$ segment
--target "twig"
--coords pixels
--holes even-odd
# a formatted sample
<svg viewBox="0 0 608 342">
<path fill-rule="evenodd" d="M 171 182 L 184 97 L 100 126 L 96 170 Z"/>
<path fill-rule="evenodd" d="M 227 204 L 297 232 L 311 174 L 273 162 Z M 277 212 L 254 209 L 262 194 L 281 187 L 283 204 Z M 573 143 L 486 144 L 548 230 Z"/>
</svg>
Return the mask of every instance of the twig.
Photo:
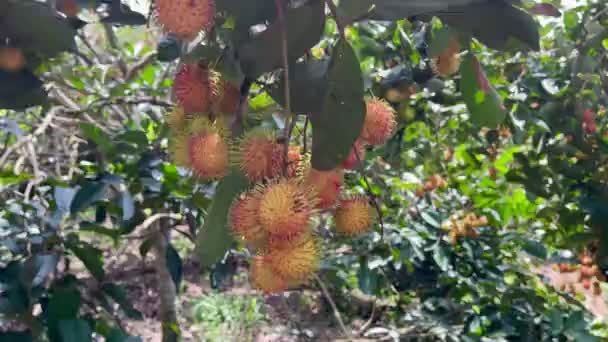
<svg viewBox="0 0 608 342">
<path fill-rule="evenodd" d="M 19 138 L 15 143 L 8 147 L 4 153 L 0 158 L 0 169 L 2 169 L 8 158 L 12 153 L 20 148 L 25 144 L 29 142 L 37 136 L 43 134 L 57 113 L 63 107 L 53 107 L 47 114 L 43 122 L 32 134 Z"/>
<path fill-rule="evenodd" d="M 119 51 L 120 53 L 120 48 L 118 43 L 118 39 L 114 31 L 112 26 L 110 24 L 104 23 L 103 26 L 107 36 L 110 47 L 118 53 Z M 126 63 L 122 60 L 121 56 L 118 56 L 117 62 L 118 66 L 121 71 L 122 75 L 126 76 L 128 71 L 127 68 Z"/>
<path fill-rule="evenodd" d="M 305 119 L 305 123 L 304 124 L 302 140 L 303 150 L 303 154 L 305 154 L 308 152 L 307 139 L 307 132 L 309 124 L 309 116 L 307 115 Z"/>
<path fill-rule="evenodd" d="M 130 68 L 127 70 L 124 81 L 125 83 L 129 82 L 137 75 L 139 71 L 143 70 L 146 66 L 155 61 L 157 57 L 157 52 L 153 51 L 143 56 L 141 60 L 136 63 Z"/>
<path fill-rule="evenodd" d="M 343 320 L 341 315 L 338 309 L 327 288 L 321 278 L 315 273 L 314 277 L 321 289 L 325 297 L 328 301 L 333 311 L 335 317 L 340 327 L 344 334 L 348 339 L 352 338 L 351 334 L 346 327 Z"/>
<path fill-rule="evenodd" d="M 283 173 L 287 175 L 288 165 L 288 154 L 291 137 L 296 122 L 296 118 L 292 116 L 291 108 L 289 70 L 288 47 L 288 34 L 285 19 L 285 13 L 284 2 L 281 0 L 275 0 L 275 4 L 277 11 L 278 20 L 281 28 L 282 62 L 284 82 L 284 90 L 285 106 L 284 110 L 285 120 L 285 124 L 283 136 L 284 138 L 284 149 L 283 154 L 284 160 L 283 169 Z"/>
</svg>

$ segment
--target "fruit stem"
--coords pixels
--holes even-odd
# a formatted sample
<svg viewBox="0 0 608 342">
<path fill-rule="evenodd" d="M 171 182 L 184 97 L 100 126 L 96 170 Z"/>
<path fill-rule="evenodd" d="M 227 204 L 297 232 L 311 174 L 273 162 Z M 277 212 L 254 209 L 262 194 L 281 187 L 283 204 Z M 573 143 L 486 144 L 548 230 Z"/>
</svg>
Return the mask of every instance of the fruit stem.
<svg viewBox="0 0 608 342">
<path fill-rule="evenodd" d="M 284 91 L 285 105 L 284 109 L 285 113 L 284 141 L 284 145 L 283 158 L 284 156 L 283 174 L 286 175 L 288 168 L 288 153 L 292 132 L 295 126 L 296 122 L 295 118 L 292 115 L 291 108 L 289 71 L 288 50 L 288 34 L 285 19 L 285 4 L 283 0 L 275 0 L 275 4 L 277 11 L 278 20 L 280 25 L 281 31 L 282 59 L 282 64 L 284 75 L 284 85 L 285 83 Z"/>
</svg>

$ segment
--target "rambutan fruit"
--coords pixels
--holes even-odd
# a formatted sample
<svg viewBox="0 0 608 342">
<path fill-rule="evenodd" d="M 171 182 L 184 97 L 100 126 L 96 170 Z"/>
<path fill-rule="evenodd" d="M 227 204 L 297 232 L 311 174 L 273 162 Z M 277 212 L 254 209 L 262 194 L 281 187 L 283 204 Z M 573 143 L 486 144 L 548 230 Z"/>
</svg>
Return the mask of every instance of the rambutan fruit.
<svg viewBox="0 0 608 342">
<path fill-rule="evenodd" d="M 201 31 L 209 31 L 214 24 L 215 8 L 215 0 L 155 0 L 156 18 L 158 22 L 166 32 L 172 33 L 181 39 L 192 39 Z"/>
<path fill-rule="evenodd" d="M 0 47 L 0 69 L 11 72 L 15 72 L 20 70 L 24 67 L 25 63 L 25 58 L 21 50 L 17 48 L 11 47 Z"/>
<path fill-rule="evenodd" d="M 384 145 L 393 134 L 396 127 L 395 111 L 387 101 L 374 97 L 366 100 L 366 115 L 364 124 L 362 129 L 361 136 L 361 140 L 372 145 Z"/>
<path fill-rule="evenodd" d="M 218 114 L 231 115 L 235 114 L 237 112 L 240 102 L 241 98 L 240 89 L 237 87 L 226 81 L 221 81 L 219 88 L 219 94 L 218 98 L 214 100 L 213 107 L 213 112 Z"/>
<path fill-rule="evenodd" d="M 278 249 L 274 249 L 264 256 L 267 261 L 280 277 L 286 280 L 290 286 L 296 286 L 307 280 L 312 274 L 318 270 L 320 258 L 320 248 L 317 240 L 313 238 L 307 238 L 300 241 L 289 248 Z"/>
<path fill-rule="evenodd" d="M 581 258 L 581 264 L 589 266 L 593 264 L 593 259 L 588 255 L 583 255 Z"/>
<path fill-rule="evenodd" d="M 80 7 L 77 1 L 78 0 L 58 0 L 56 4 L 57 10 L 62 13 L 67 17 L 76 17 L 80 11 Z"/>
<path fill-rule="evenodd" d="M 271 179 L 281 174 L 283 168 L 284 152 L 283 145 L 278 143 L 275 133 L 271 130 L 259 127 L 251 130 L 246 133 L 235 146 L 233 153 L 233 160 L 250 180 L 254 182 L 258 182 L 267 179 Z"/>
<path fill-rule="evenodd" d="M 305 179 L 306 185 L 311 187 L 315 192 L 318 199 L 317 206 L 318 209 L 328 209 L 334 206 L 337 200 L 344 182 L 342 170 L 321 171 L 311 168 L 307 172 Z"/>
<path fill-rule="evenodd" d="M 185 129 L 187 124 L 188 116 L 181 107 L 175 107 L 172 111 L 167 114 L 166 119 L 167 123 L 169 127 L 173 132 L 177 132 L 181 131 Z"/>
<path fill-rule="evenodd" d="M 255 243 L 266 238 L 266 233 L 259 223 L 259 210 L 260 200 L 258 194 L 254 192 L 246 192 L 239 195 L 233 202 L 229 210 L 228 217 L 228 222 L 234 234 L 239 238 Z"/>
<path fill-rule="evenodd" d="M 335 213 L 334 218 L 336 229 L 338 233 L 348 236 L 356 236 L 369 231 L 376 219 L 376 214 L 369 203 L 367 197 L 359 195 L 352 197 L 341 199 Z"/>
<path fill-rule="evenodd" d="M 295 179 L 280 178 L 265 185 L 257 187 L 257 190 L 260 201 L 259 208 L 259 221 L 271 238 L 289 240 L 297 237 L 309 228 L 309 224 L 312 217 L 315 212 L 315 201 L 314 194 L 299 181 Z"/>
<path fill-rule="evenodd" d="M 436 56 L 431 59 L 431 68 L 436 75 L 443 77 L 448 77 L 454 74 L 459 71 L 461 62 L 460 55 L 459 56 L 460 45 L 457 41 L 453 40 L 450 44 L 443 52 Z"/>
<path fill-rule="evenodd" d="M 343 161 L 342 166 L 344 169 L 351 170 L 355 169 L 364 160 L 365 156 L 365 146 L 363 142 L 358 140 L 354 144 L 346 160 Z"/>
<path fill-rule="evenodd" d="M 589 279 L 583 279 L 581 282 L 582 285 L 584 289 L 589 290 L 591 287 L 591 280 Z"/>
<path fill-rule="evenodd" d="M 172 91 L 177 102 L 183 109 L 187 113 L 208 113 L 210 109 L 212 100 L 218 96 L 218 92 L 217 81 L 218 77 L 216 73 L 203 66 L 196 64 L 182 64 L 175 75 Z"/>
<path fill-rule="evenodd" d="M 185 131 L 177 132 L 173 140 L 172 149 L 174 161 L 180 165 L 189 168 L 200 178 L 206 180 L 220 179 L 227 174 L 229 167 L 229 148 L 226 140 L 225 129 L 216 123 L 212 123 L 208 120 L 204 118 L 199 118 L 192 121 Z"/>
<path fill-rule="evenodd" d="M 250 271 L 250 283 L 256 288 L 266 293 L 275 293 L 282 292 L 288 289 L 288 282 L 279 276 L 264 256 L 255 256 L 252 260 Z"/>
<path fill-rule="evenodd" d="M 303 171 L 305 166 L 305 159 L 301 152 L 300 146 L 289 146 L 287 158 L 287 178 L 293 178 L 297 177 L 302 176 Z"/>
</svg>

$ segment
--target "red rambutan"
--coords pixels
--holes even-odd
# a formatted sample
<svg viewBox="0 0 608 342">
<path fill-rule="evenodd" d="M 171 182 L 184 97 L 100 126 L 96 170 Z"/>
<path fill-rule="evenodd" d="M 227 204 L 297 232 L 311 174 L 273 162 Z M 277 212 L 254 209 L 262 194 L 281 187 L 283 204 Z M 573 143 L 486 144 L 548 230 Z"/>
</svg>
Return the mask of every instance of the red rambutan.
<svg viewBox="0 0 608 342">
<path fill-rule="evenodd" d="M 211 103 L 218 95 L 217 79 L 218 77 L 216 73 L 203 66 L 196 64 L 182 64 L 176 74 L 172 89 L 173 95 L 178 103 L 187 114 L 196 113 L 208 113 L 210 110 Z"/>
<path fill-rule="evenodd" d="M 155 0 L 156 12 L 156 19 L 166 32 L 170 32 L 182 39 L 189 39 L 193 38 L 201 31 L 209 31 L 214 24 L 215 4 L 215 0 Z"/>
</svg>

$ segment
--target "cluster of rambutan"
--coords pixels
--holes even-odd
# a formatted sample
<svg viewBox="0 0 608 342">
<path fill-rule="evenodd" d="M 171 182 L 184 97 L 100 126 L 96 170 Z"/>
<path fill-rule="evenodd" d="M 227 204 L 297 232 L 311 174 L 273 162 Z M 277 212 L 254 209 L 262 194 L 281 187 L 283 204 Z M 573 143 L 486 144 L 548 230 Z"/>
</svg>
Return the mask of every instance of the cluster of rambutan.
<svg viewBox="0 0 608 342">
<path fill-rule="evenodd" d="M 219 74 L 204 65 L 198 64 L 183 64 L 179 68 L 174 79 L 173 88 L 173 97 L 178 105 L 170 114 L 167 119 L 172 134 L 171 147 L 174 160 L 178 165 L 189 169 L 202 180 L 218 180 L 227 174 L 230 166 L 230 134 L 226 117 L 232 114 L 237 110 L 241 95 L 235 91 L 236 87 L 222 80 Z"/>
<path fill-rule="evenodd" d="M 474 238 L 478 236 L 479 232 L 477 228 L 488 225 L 488 219 L 484 216 L 478 216 L 474 213 L 469 213 L 463 216 L 459 211 L 451 216 L 447 221 L 442 224 L 442 228 L 449 231 L 448 236 L 449 242 L 454 245 L 463 237 Z"/>
<path fill-rule="evenodd" d="M 167 118 L 172 133 L 171 148 L 174 161 L 179 165 L 189 169 L 201 180 L 218 180 L 227 174 L 231 168 L 239 169 L 250 181 L 252 188 L 240 194 L 233 202 L 228 213 L 228 222 L 233 234 L 255 252 L 251 265 L 251 281 L 254 286 L 267 292 L 279 292 L 302 284 L 318 269 L 320 254 L 319 240 L 313 232 L 312 223 L 317 214 L 325 212 L 333 213 L 336 232 L 346 236 L 354 236 L 369 231 L 375 220 L 375 213 L 365 196 L 349 196 L 341 195 L 344 179 L 344 170 L 356 167 L 363 158 L 366 145 L 383 145 L 393 133 L 396 125 L 393 108 L 387 103 L 377 98 L 368 98 L 366 119 L 359 139 L 355 142 L 349 155 L 338 169 L 326 171 L 316 170 L 309 165 L 308 158 L 297 146 L 287 146 L 272 129 L 261 127 L 251 129 L 238 138 L 231 137 L 226 122 L 226 115 L 236 111 L 240 102 L 240 92 L 207 66 L 199 64 L 181 64 L 175 77 L 173 87 L 173 97 L 178 105 Z"/>
<path fill-rule="evenodd" d="M 286 161 L 284 154 L 285 146 L 277 142 L 278 138 L 272 130 L 258 127 L 244 134 L 234 146 L 231 159 L 255 186 L 236 198 L 229 211 L 228 221 L 234 235 L 256 252 L 251 264 L 251 283 L 257 288 L 269 293 L 284 291 L 306 282 L 318 268 L 321 254 L 320 241 L 315 234 L 312 223 L 316 215 L 326 212 L 333 213 L 336 232 L 344 236 L 355 236 L 366 232 L 374 225 L 376 214 L 366 196 L 349 196 L 341 194 L 344 181 L 344 170 L 356 167 L 364 157 L 365 145 L 383 145 L 394 132 L 395 124 L 394 112 L 388 103 L 372 97 L 367 102 L 366 120 L 359 139 L 355 142 L 349 155 L 339 168 L 327 171 L 316 170 L 309 165 L 307 156 L 302 154 L 297 146 L 289 146 Z"/>
<path fill-rule="evenodd" d="M 595 266 L 592 256 L 584 253 L 580 258 L 581 265 L 562 263 L 555 265 L 555 266 L 560 273 L 569 273 L 578 271 L 579 273 L 578 282 L 584 290 L 589 290 L 596 296 L 601 295 L 602 292 L 600 282 L 606 282 L 606 277 L 596 264 Z M 562 292 L 568 290 L 571 294 L 576 294 L 576 287 L 574 283 L 562 284 L 561 288 Z"/>
</svg>

